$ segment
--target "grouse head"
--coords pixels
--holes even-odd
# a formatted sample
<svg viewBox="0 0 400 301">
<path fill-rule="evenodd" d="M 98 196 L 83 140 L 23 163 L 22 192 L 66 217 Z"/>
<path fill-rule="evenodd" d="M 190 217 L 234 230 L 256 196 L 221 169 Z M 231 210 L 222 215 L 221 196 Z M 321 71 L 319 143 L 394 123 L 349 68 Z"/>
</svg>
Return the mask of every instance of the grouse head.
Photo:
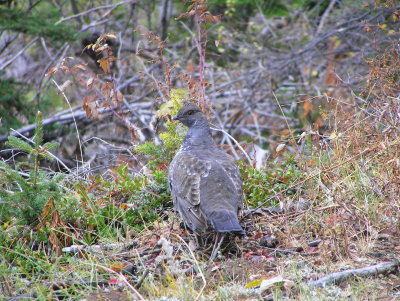
<svg viewBox="0 0 400 301">
<path fill-rule="evenodd" d="M 186 101 L 179 110 L 176 116 L 175 116 L 171 119 L 180 121 L 189 128 L 194 127 L 208 127 L 208 123 L 206 118 L 205 116 L 198 106 L 190 102 Z"/>
</svg>

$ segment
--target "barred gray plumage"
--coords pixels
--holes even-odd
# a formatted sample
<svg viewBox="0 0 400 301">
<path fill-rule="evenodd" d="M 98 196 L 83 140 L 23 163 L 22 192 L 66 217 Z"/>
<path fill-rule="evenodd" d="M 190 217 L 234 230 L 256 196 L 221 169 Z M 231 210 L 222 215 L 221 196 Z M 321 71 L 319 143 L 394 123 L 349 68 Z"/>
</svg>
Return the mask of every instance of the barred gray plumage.
<svg viewBox="0 0 400 301">
<path fill-rule="evenodd" d="M 208 122 L 205 116 L 197 106 L 189 102 L 185 102 L 173 120 L 178 120 L 188 127 L 188 131 L 180 149 L 170 164 L 168 177 L 174 206 L 188 227 L 198 235 L 204 233 L 210 226 L 218 233 L 230 232 L 241 235 L 245 234 L 238 220 L 238 211 L 242 206 L 242 184 L 238 168 L 233 158 L 218 148 L 212 137 Z"/>
</svg>

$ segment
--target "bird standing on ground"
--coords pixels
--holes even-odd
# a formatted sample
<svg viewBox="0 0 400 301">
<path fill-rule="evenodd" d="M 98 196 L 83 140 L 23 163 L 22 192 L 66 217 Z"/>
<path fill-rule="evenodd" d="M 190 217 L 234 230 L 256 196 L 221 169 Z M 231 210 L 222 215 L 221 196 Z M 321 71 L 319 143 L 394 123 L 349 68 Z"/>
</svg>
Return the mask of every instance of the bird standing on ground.
<svg viewBox="0 0 400 301">
<path fill-rule="evenodd" d="M 239 235 L 245 234 L 238 220 L 238 211 L 242 206 L 242 183 L 238 169 L 234 159 L 218 148 L 211 136 L 210 128 L 206 117 L 197 106 L 189 102 L 185 102 L 173 119 L 178 120 L 188 127 L 188 131 L 180 149 L 170 164 L 168 177 L 174 206 L 186 224 L 195 234 L 200 235 L 208 230 L 210 225 L 217 233 L 213 250 L 210 259 L 214 259 L 226 233 L 230 232 Z"/>
</svg>

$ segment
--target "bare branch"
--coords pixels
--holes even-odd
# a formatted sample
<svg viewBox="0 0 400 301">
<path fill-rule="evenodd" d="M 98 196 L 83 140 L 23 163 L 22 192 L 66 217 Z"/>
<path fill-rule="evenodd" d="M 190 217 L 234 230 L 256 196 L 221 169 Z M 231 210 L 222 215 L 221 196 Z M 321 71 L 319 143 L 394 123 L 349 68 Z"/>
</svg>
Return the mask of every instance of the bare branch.
<svg viewBox="0 0 400 301">
<path fill-rule="evenodd" d="M 36 42 L 39 38 L 40 37 L 37 37 L 32 40 L 26 45 L 17 53 L 10 59 L 0 66 L 0 70 L 3 70 L 8 66 L 22 54 L 24 53 L 26 49 L 27 49 Z"/>
<path fill-rule="evenodd" d="M 363 278 L 381 275 L 379 274 L 390 273 L 395 272 L 400 265 L 400 260 L 393 260 L 395 261 L 387 262 L 367 267 L 356 269 L 351 269 L 339 272 L 333 273 L 315 281 L 311 281 L 307 284 L 311 287 L 324 287 L 330 284 L 338 284 L 350 278 L 360 277 Z"/>
<path fill-rule="evenodd" d="M 74 19 L 84 15 L 89 14 L 95 11 L 103 9 L 113 8 L 113 9 L 119 6 L 129 3 L 136 3 L 136 0 L 128 0 L 113 4 L 97 7 L 91 9 L 78 14 L 73 15 L 65 18 L 62 18 L 58 21 L 57 21 L 55 25 L 57 25 L 68 20 Z"/>
</svg>

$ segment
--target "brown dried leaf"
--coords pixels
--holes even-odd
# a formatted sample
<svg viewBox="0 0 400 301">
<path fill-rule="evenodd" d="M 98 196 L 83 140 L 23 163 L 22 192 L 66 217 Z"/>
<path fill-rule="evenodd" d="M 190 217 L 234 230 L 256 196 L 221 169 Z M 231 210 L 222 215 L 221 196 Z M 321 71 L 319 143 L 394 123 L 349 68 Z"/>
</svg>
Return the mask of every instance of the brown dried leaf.
<svg viewBox="0 0 400 301">
<path fill-rule="evenodd" d="M 371 27 L 367 26 L 365 26 L 364 29 L 366 32 L 372 32 L 372 31 Z"/>
<path fill-rule="evenodd" d="M 63 220 L 61 218 L 57 210 L 54 210 L 52 214 L 50 226 L 51 230 L 49 237 L 49 241 L 52 246 L 53 251 L 58 254 L 62 253 L 61 252 L 61 248 L 66 245 L 70 243 L 70 231 L 69 231 L 67 226 Z M 57 228 L 61 228 L 64 230 L 61 232 L 57 231 Z"/>
<path fill-rule="evenodd" d="M 204 13 L 208 12 L 208 7 L 204 5 L 199 5 L 195 8 L 200 12 Z"/>
<path fill-rule="evenodd" d="M 53 67 L 52 69 L 51 67 L 45 75 L 46 77 L 51 76 L 58 72 L 59 68 L 57 67 Z"/>
<path fill-rule="evenodd" d="M 108 73 L 109 71 L 109 63 L 108 58 L 100 58 L 102 59 L 98 60 L 99 63 L 104 72 L 104 73 Z"/>
<path fill-rule="evenodd" d="M 314 108 L 313 104 L 310 102 L 312 101 L 306 100 L 303 105 L 303 109 L 304 111 L 302 115 L 301 114 L 300 118 L 303 119 L 307 116 L 310 111 L 312 112 Z"/>
<path fill-rule="evenodd" d="M 283 153 L 286 147 L 286 145 L 284 144 L 279 144 L 276 148 L 276 156 L 278 156 Z"/>
<path fill-rule="evenodd" d="M 207 12 L 203 14 L 203 19 L 205 23 L 215 23 L 220 22 L 221 19 L 221 15 L 214 16 L 208 12 Z"/>
<path fill-rule="evenodd" d="M 47 202 L 45 206 L 41 215 L 42 220 L 43 220 L 47 217 L 49 213 L 51 208 L 52 208 L 54 199 L 52 198 L 50 198 Z"/>
<path fill-rule="evenodd" d="M 114 90 L 113 89 L 111 93 L 112 97 L 113 101 L 114 101 L 115 105 L 119 105 L 119 103 L 123 100 L 123 96 L 121 92 L 118 90 L 117 89 L 115 93 L 114 94 Z"/>
<path fill-rule="evenodd" d="M 85 46 L 82 51 L 83 53 L 85 50 L 89 50 L 92 49 L 94 44 L 89 44 Z"/>
<path fill-rule="evenodd" d="M 63 65 L 58 68 L 62 70 L 63 70 L 64 73 L 68 73 L 70 70 L 67 66 Z"/>
<path fill-rule="evenodd" d="M 70 80 L 68 80 L 65 82 L 59 87 L 60 91 L 59 90 L 58 94 L 62 94 L 65 90 L 67 88 L 73 85 L 73 82 Z"/>
<path fill-rule="evenodd" d="M 183 13 L 174 19 L 177 21 L 178 21 L 182 19 L 188 15 L 188 13 Z"/>
<path fill-rule="evenodd" d="M 191 11 L 194 7 L 196 4 L 195 2 L 193 3 L 192 4 L 188 6 L 187 11 Z"/>
<path fill-rule="evenodd" d="M 79 69 L 85 71 L 86 69 L 86 65 L 87 67 L 88 63 L 84 63 L 82 64 L 78 64 L 72 67 L 71 70 L 72 71 L 74 72 L 75 71 Z"/>
<path fill-rule="evenodd" d="M 111 92 L 112 84 L 111 82 L 107 82 L 103 84 L 102 84 L 100 89 L 102 93 L 106 99 L 110 97 Z"/>
<path fill-rule="evenodd" d="M 109 47 L 106 43 L 105 45 L 99 47 L 94 51 L 99 52 L 101 52 L 110 48 Z"/>
<path fill-rule="evenodd" d="M 92 101 L 92 97 L 90 96 L 85 96 L 84 99 L 83 109 L 84 109 L 88 118 L 91 116 L 91 112 L 92 112 L 90 104 Z"/>
</svg>

